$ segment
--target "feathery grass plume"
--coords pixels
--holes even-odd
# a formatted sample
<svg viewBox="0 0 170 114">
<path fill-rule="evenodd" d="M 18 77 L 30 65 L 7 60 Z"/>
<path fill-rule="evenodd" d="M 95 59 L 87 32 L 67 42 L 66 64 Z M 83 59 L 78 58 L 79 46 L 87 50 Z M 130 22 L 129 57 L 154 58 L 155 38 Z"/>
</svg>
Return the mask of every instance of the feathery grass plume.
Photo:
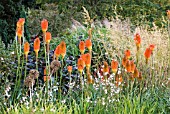
<svg viewBox="0 0 170 114">
<path fill-rule="evenodd" d="M 130 50 L 126 50 L 124 53 L 128 60 L 130 58 L 131 54 Z"/>
<path fill-rule="evenodd" d="M 80 73 L 81 75 L 85 66 L 85 63 L 83 59 L 81 58 L 79 58 L 77 64 L 78 70 Z"/>
<path fill-rule="evenodd" d="M 27 87 L 31 88 L 33 84 L 34 86 L 35 82 L 34 78 L 33 78 L 30 76 L 26 77 L 26 79 L 24 81 L 24 85 Z"/>
<path fill-rule="evenodd" d="M 138 78 L 139 76 L 139 72 L 137 68 L 135 66 L 135 69 L 133 75 L 134 78 Z"/>
<path fill-rule="evenodd" d="M 79 45 L 79 49 L 82 55 L 83 54 L 84 54 L 85 49 L 85 45 L 84 41 L 80 41 Z"/>
<path fill-rule="evenodd" d="M 19 44 L 21 44 L 21 38 L 23 33 L 21 32 L 23 32 L 22 29 L 23 28 L 18 28 L 17 31 L 17 33 Z"/>
<path fill-rule="evenodd" d="M 141 44 L 141 38 L 139 34 L 140 33 L 136 33 L 135 37 L 134 38 L 136 44 L 137 50 L 138 52 Z"/>
<path fill-rule="evenodd" d="M 135 65 L 133 60 L 130 61 L 131 67 L 131 71 L 133 74 L 136 67 L 136 65 Z"/>
<path fill-rule="evenodd" d="M 68 66 L 67 69 L 70 75 L 71 75 L 72 70 L 72 66 Z"/>
<path fill-rule="evenodd" d="M 107 62 L 105 60 L 104 62 L 103 75 L 106 76 L 109 72 L 109 66 Z"/>
<path fill-rule="evenodd" d="M 146 48 L 144 55 L 146 60 L 146 64 L 148 64 L 148 61 L 151 56 L 152 51 L 151 50 L 150 48 Z"/>
<path fill-rule="evenodd" d="M 50 80 L 50 76 L 47 76 L 46 69 L 45 67 L 44 72 L 44 74 L 43 79 L 45 83 L 48 79 L 48 82 Z"/>
<path fill-rule="evenodd" d="M 36 59 L 38 59 L 38 53 L 40 49 L 40 39 L 37 37 L 34 41 L 34 50 L 36 55 Z"/>
<path fill-rule="evenodd" d="M 123 67 L 125 67 L 128 59 L 127 58 L 125 55 L 123 59 L 122 58 L 122 63 Z"/>
<path fill-rule="evenodd" d="M 24 45 L 24 52 L 26 60 L 27 62 L 27 58 L 30 48 L 30 46 L 28 42 L 27 41 Z"/>
<path fill-rule="evenodd" d="M 45 33 L 47 31 L 48 27 L 48 21 L 45 19 L 44 18 L 41 22 L 41 28 L 43 33 Z"/>
<path fill-rule="evenodd" d="M 46 32 L 45 43 L 46 41 L 47 47 L 47 53 L 49 53 L 49 46 L 51 39 L 51 33 L 50 32 Z"/>
<path fill-rule="evenodd" d="M 54 56 L 56 57 L 53 57 L 57 59 L 55 60 L 58 60 L 58 56 L 59 57 L 61 53 L 60 49 L 60 45 L 58 45 L 55 50 L 54 52 Z"/>
<path fill-rule="evenodd" d="M 92 44 L 91 39 L 88 38 L 85 42 L 85 45 L 88 49 L 91 54 L 92 47 Z"/>
<path fill-rule="evenodd" d="M 60 44 L 60 53 L 62 56 L 62 58 L 63 60 L 66 54 L 66 44 L 63 40 Z"/>
<path fill-rule="evenodd" d="M 51 63 L 50 67 L 52 72 L 53 73 L 54 73 L 59 69 L 61 65 L 59 61 L 57 60 L 53 60 Z"/>
<path fill-rule="evenodd" d="M 130 60 L 127 60 L 125 68 L 127 72 L 131 72 L 131 65 Z"/>
<path fill-rule="evenodd" d="M 167 16 L 170 21 L 170 10 L 167 10 Z"/>
<path fill-rule="evenodd" d="M 29 72 L 29 76 L 34 79 L 38 79 L 39 75 L 39 71 L 35 69 L 31 69 Z"/>
<path fill-rule="evenodd" d="M 116 73 L 118 68 L 118 61 L 114 60 L 112 60 L 111 63 L 111 69 L 113 73 Z"/>
</svg>

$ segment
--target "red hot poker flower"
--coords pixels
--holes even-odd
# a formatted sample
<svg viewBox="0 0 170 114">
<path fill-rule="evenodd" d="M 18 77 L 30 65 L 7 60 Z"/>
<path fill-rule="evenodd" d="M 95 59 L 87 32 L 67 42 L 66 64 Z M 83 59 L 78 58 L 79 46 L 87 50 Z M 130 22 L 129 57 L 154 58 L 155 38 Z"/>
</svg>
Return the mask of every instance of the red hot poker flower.
<svg viewBox="0 0 170 114">
<path fill-rule="evenodd" d="M 134 39 L 136 44 L 137 50 L 139 50 L 141 43 L 141 38 L 139 34 L 140 33 L 136 33 L 135 38 Z"/>
<path fill-rule="evenodd" d="M 62 58 L 64 58 L 66 54 L 66 45 L 64 41 L 63 40 L 60 44 L 60 53 L 62 56 Z"/>
<path fill-rule="evenodd" d="M 72 66 L 68 66 L 67 69 L 69 73 L 70 75 L 72 71 Z"/>
<path fill-rule="evenodd" d="M 113 73 L 116 73 L 118 68 L 118 62 L 116 60 L 112 60 L 111 64 L 111 68 Z"/>
<path fill-rule="evenodd" d="M 23 32 L 21 28 L 18 28 L 17 31 L 18 40 L 21 45 L 21 41 L 22 33 Z"/>
<path fill-rule="evenodd" d="M 109 67 L 107 62 L 105 60 L 104 63 L 103 74 L 106 75 L 109 73 Z"/>
<path fill-rule="evenodd" d="M 51 33 L 50 32 L 46 32 L 46 38 L 45 36 L 46 39 L 45 40 L 47 44 L 49 44 L 51 39 Z"/>
<path fill-rule="evenodd" d="M 27 41 L 24 45 L 24 53 L 27 61 L 27 57 L 30 49 L 30 46 L 28 42 Z"/>
<path fill-rule="evenodd" d="M 36 57 L 38 57 L 38 52 L 40 49 L 40 39 L 38 38 L 37 37 L 34 41 L 34 50 L 36 54 Z"/>
<path fill-rule="evenodd" d="M 85 64 L 83 59 L 81 58 L 79 58 L 78 61 L 77 65 L 78 69 L 78 70 L 80 73 L 81 74 L 82 74 Z"/>
<path fill-rule="evenodd" d="M 131 72 L 131 65 L 129 60 L 127 60 L 125 68 L 126 68 L 127 72 Z"/>
<path fill-rule="evenodd" d="M 55 53 L 56 60 L 58 60 L 58 58 L 60 55 L 61 54 L 60 49 L 60 45 L 58 45 L 55 50 L 54 55 Z"/>
<path fill-rule="evenodd" d="M 84 54 L 85 49 L 85 45 L 84 41 L 80 41 L 79 45 L 79 49 L 82 55 L 83 54 Z"/>
<path fill-rule="evenodd" d="M 167 14 L 169 21 L 170 19 L 170 10 L 167 10 Z"/>
<path fill-rule="evenodd" d="M 125 56 L 129 59 L 131 55 L 130 50 L 126 50 L 125 52 Z"/>
<path fill-rule="evenodd" d="M 91 39 L 88 38 L 85 42 L 85 44 L 89 51 L 93 50 L 92 49 L 92 44 Z"/>
<path fill-rule="evenodd" d="M 125 55 L 123 59 L 122 58 L 122 63 L 123 67 L 125 67 L 127 62 L 127 59 Z"/>
<path fill-rule="evenodd" d="M 136 65 L 135 65 L 133 60 L 130 61 L 131 67 L 131 71 L 133 74 L 136 67 Z"/>
<path fill-rule="evenodd" d="M 48 28 L 48 21 L 45 19 L 44 18 L 41 22 L 41 27 L 43 32 L 46 32 Z"/>
<path fill-rule="evenodd" d="M 152 51 L 151 50 L 150 48 L 146 48 L 144 55 L 146 59 L 146 64 L 147 64 L 149 59 L 151 56 Z"/>
<path fill-rule="evenodd" d="M 152 44 L 148 47 L 151 49 L 152 52 L 154 50 L 155 46 L 156 45 Z"/>
</svg>

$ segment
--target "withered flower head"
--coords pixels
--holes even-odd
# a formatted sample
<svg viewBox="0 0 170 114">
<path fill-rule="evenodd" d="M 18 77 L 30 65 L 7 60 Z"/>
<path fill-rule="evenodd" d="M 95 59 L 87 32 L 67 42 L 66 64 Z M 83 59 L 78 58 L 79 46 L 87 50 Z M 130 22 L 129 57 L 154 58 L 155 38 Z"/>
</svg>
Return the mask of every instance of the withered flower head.
<svg viewBox="0 0 170 114">
<path fill-rule="evenodd" d="M 34 69 L 31 69 L 29 72 L 29 76 L 34 79 L 37 79 L 39 76 L 39 71 Z"/>
<path fill-rule="evenodd" d="M 57 60 L 53 60 L 51 63 L 50 67 L 53 72 L 53 73 L 57 71 L 60 67 L 60 62 Z"/>
<path fill-rule="evenodd" d="M 26 77 L 26 79 L 24 81 L 24 85 L 27 87 L 31 88 L 33 84 L 34 85 L 35 84 L 35 80 L 30 76 Z"/>
</svg>

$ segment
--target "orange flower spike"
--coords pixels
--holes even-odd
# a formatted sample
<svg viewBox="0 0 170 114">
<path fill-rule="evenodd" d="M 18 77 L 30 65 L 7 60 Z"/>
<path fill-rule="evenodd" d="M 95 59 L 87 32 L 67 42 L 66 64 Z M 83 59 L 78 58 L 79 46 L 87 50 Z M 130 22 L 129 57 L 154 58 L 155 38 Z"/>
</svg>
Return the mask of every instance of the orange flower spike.
<svg viewBox="0 0 170 114">
<path fill-rule="evenodd" d="M 68 66 L 67 69 L 69 73 L 70 75 L 72 71 L 72 66 Z"/>
<path fill-rule="evenodd" d="M 151 50 L 150 48 L 146 48 L 144 55 L 146 59 L 146 64 L 147 64 L 149 59 L 151 56 L 152 51 Z"/>
<path fill-rule="evenodd" d="M 139 50 L 141 43 L 141 38 L 139 34 L 137 32 L 134 39 L 136 44 L 137 50 Z"/>
<path fill-rule="evenodd" d="M 22 31 L 22 29 L 20 28 L 18 28 L 17 31 L 18 40 L 21 45 L 21 43 Z"/>
<path fill-rule="evenodd" d="M 88 48 L 89 52 L 91 52 L 92 48 L 92 44 L 91 39 L 88 38 L 85 42 L 86 47 Z"/>
<path fill-rule="evenodd" d="M 40 49 L 40 39 L 38 38 L 37 37 L 34 41 L 34 50 L 36 54 L 36 57 L 38 57 L 38 52 Z"/>
<path fill-rule="evenodd" d="M 129 59 L 131 54 L 130 51 L 131 50 L 126 50 L 125 52 L 125 56 Z"/>
<path fill-rule="evenodd" d="M 139 72 L 137 68 L 135 68 L 133 76 L 135 77 L 133 78 L 138 78 L 139 74 Z"/>
<path fill-rule="evenodd" d="M 51 33 L 50 32 L 46 32 L 46 39 L 45 40 L 47 44 L 49 44 L 51 40 Z"/>
<path fill-rule="evenodd" d="M 84 54 L 85 49 L 85 45 L 84 41 L 80 41 L 79 45 L 79 49 L 82 55 L 83 54 Z"/>
<path fill-rule="evenodd" d="M 27 41 L 24 45 L 24 52 L 26 59 L 27 62 L 27 58 L 30 48 L 30 46 L 28 42 Z"/>
<path fill-rule="evenodd" d="M 88 53 L 84 56 L 86 57 L 85 63 L 87 68 L 90 68 L 91 64 L 91 57 L 90 53 Z"/>
<path fill-rule="evenodd" d="M 118 62 L 114 60 L 112 60 L 111 64 L 111 68 L 113 73 L 116 73 L 118 68 Z"/>
<path fill-rule="evenodd" d="M 167 14 L 169 21 L 170 19 L 170 10 L 167 10 Z"/>
<path fill-rule="evenodd" d="M 144 78 L 142 78 L 142 74 L 143 73 L 139 72 L 139 76 L 137 77 L 138 81 L 140 81 Z"/>
<path fill-rule="evenodd" d="M 60 44 L 60 53 L 62 56 L 62 58 L 63 60 L 66 54 L 66 45 L 64 41 L 63 40 Z"/>
<path fill-rule="evenodd" d="M 25 18 L 19 18 L 19 21 L 21 24 L 23 26 L 25 22 Z"/>
<path fill-rule="evenodd" d="M 123 68 L 124 66 L 125 68 L 127 61 L 127 59 L 125 55 L 122 61 Z"/>
<path fill-rule="evenodd" d="M 43 79 L 45 83 L 46 82 L 48 78 L 48 82 L 50 80 L 50 76 L 47 76 L 46 71 L 46 67 L 44 70 L 44 75 Z"/>
<path fill-rule="evenodd" d="M 104 75 L 107 75 L 109 72 L 109 67 L 107 62 L 105 60 L 104 62 L 104 66 L 103 71 Z"/>
<path fill-rule="evenodd" d="M 154 43 L 153 45 L 152 43 L 149 47 L 151 51 L 153 51 L 155 47 Z"/>
<path fill-rule="evenodd" d="M 48 21 L 45 19 L 44 18 L 41 22 L 41 27 L 44 34 L 47 30 L 48 28 Z"/>
<path fill-rule="evenodd" d="M 58 60 L 58 56 L 59 57 L 61 53 L 60 49 L 60 45 L 59 44 L 56 48 L 54 53 L 55 53 L 56 60 Z"/>
<path fill-rule="evenodd" d="M 78 61 L 77 65 L 78 69 L 78 70 L 80 73 L 81 74 L 82 74 L 85 64 L 83 59 L 81 58 L 79 58 Z"/>
<path fill-rule="evenodd" d="M 131 71 L 133 74 L 136 67 L 136 65 L 135 65 L 133 60 L 130 61 L 131 67 Z"/>
<path fill-rule="evenodd" d="M 131 72 L 131 65 L 129 60 L 127 60 L 125 68 L 126 68 L 127 72 Z"/>
</svg>

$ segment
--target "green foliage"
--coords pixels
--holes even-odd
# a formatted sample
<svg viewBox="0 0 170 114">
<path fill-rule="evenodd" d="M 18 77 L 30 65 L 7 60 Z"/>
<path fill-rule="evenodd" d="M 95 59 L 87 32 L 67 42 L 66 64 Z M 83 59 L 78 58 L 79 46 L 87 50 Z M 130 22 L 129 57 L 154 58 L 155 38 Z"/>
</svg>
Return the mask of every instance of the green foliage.
<svg viewBox="0 0 170 114">
<path fill-rule="evenodd" d="M 20 17 L 23 18 L 27 18 L 26 15 L 25 7 L 23 6 L 22 5 L 20 1 L 8 0 L 3 0 L 1 1 L 0 2 L 0 26 L 1 24 L 0 29 L 0 36 L 2 37 L 2 41 L 4 42 L 6 46 L 11 42 L 11 39 L 13 42 L 15 35 L 16 23 L 17 21 Z M 29 38 L 29 33 L 27 27 L 27 19 L 26 19 L 25 32 L 26 30 L 25 35 L 28 40 Z"/>
</svg>

